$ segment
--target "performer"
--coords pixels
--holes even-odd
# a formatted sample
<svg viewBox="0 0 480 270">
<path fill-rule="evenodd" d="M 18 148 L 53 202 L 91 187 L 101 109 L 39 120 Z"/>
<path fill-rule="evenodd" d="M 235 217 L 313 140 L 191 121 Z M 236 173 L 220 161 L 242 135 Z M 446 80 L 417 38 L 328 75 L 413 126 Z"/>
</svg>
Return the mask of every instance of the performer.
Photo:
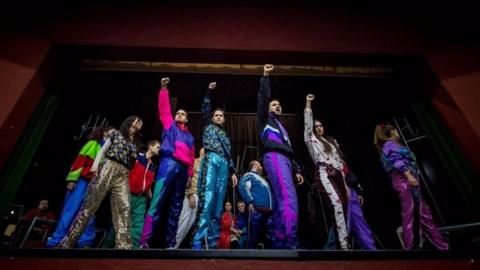
<svg viewBox="0 0 480 270">
<path fill-rule="evenodd" d="M 22 248 L 44 248 L 43 237 L 47 234 L 53 232 L 54 228 L 51 224 L 53 224 L 49 221 L 55 221 L 56 217 L 55 213 L 49 209 L 49 200 L 43 196 L 38 202 L 37 207 L 29 210 L 21 219 L 15 228 L 14 243 L 19 244 L 19 240 L 24 238 L 28 232 L 29 233 L 27 241 L 23 244 Z M 34 219 L 38 220 L 42 220 L 46 222 L 37 222 L 33 224 Z M 30 226 L 31 228 L 30 232 L 29 232 Z"/>
<path fill-rule="evenodd" d="M 348 190 L 350 194 L 348 204 L 347 221 L 347 225 L 349 234 L 355 236 L 355 242 L 359 245 L 361 249 L 368 250 L 376 250 L 375 239 L 374 241 L 373 233 L 370 227 L 363 214 L 362 208 L 364 201 L 363 194 L 363 190 L 361 186 L 357 177 L 352 173 L 350 169 L 347 165 L 343 159 L 343 166 L 344 164 L 342 171 L 344 175 Z M 341 151 L 338 152 L 341 154 Z"/>
<path fill-rule="evenodd" d="M 297 245 L 297 236 L 296 236 L 298 217 L 298 209 L 297 196 L 292 177 L 292 169 L 295 173 L 295 177 L 298 184 L 303 184 L 303 179 L 300 168 L 293 158 L 293 150 L 286 130 L 280 122 L 278 117 L 282 112 L 282 108 L 279 101 L 275 99 L 271 100 L 269 75 L 274 69 L 273 65 L 267 64 L 264 67 L 264 75 L 260 81 L 260 88 L 258 94 L 257 107 L 258 115 L 257 122 L 258 130 L 263 146 L 263 160 L 266 173 L 270 181 L 271 187 L 273 191 L 274 202 L 273 225 L 274 223 L 273 244 L 273 248 L 282 249 L 295 249 Z"/>
<path fill-rule="evenodd" d="M 398 131 L 392 126 L 388 124 L 380 124 L 376 126 L 374 137 L 374 144 L 377 148 L 380 154 L 382 163 L 385 170 L 392 179 L 393 188 L 397 191 L 400 201 L 402 209 L 403 243 L 404 249 L 408 250 L 418 247 L 421 237 L 426 236 L 434 246 L 440 250 L 448 250 L 449 246 L 447 240 L 441 235 L 434 222 L 432 215 L 428 206 L 421 196 L 421 191 L 419 179 L 420 173 L 416 164 L 416 158 L 413 152 L 408 148 L 401 144 Z"/>
<path fill-rule="evenodd" d="M 164 129 L 162 137 L 161 154 L 161 158 L 154 187 L 153 196 L 145 220 L 140 243 L 141 248 L 148 248 L 154 229 L 158 224 L 162 213 L 165 209 L 169 211 L 166 232 L 167 248 L 173 248 L 176 243 L 176 236 L 179 218 L 186 186 L 188 179 L 193 175 L 194 155 L 194 139 L 188 130 L 186 124 L 188 120 L 186 111 L 181 109 L 176 112 L 174 120 L 172 116 L 169 98 L 169 91 L 167 87 L 170 81 L 169 78 L 162 78 L 161 83 L 162 88 L 159 92 L 158 104 L 159 118 L 163 125 Z"/>
<path fill-rule="evenodd" d="M 238 234 L 237 236 L 236 234 L 237 242 L 236 246 L 232 246 L 232 248 L 239 249 L 245 249 L 247 246 L 248 239 L 247 230 L 248 232 L 249 213 L 245 211 L 246 209 L 245 202 L 240 200 L 241 201 L 237 201 L 237 212 L 234 219 L 235 219 L 235 223 L 234 228 L 237 230 Z"/>
<path fill-rule="evenodd" d="M 153 181 L 155 171 L 154 170 L 154 165 L 151 159 L 155 156 L 159 154 L 160 148 L 160 142 L 156 140 L 152 140 L 147 143 L 147 151 L 144 153 L 139 153 L 134 166 L 129 175 L 130 196 L 131 202 L 131 236 L 133 248 L 138 249 L 140 244 L 140 239 L 143 227 L 146 212 L 147 198 L 152 196 L 151 186 Z M 115 244 L 114 230 L 112 226 L 101 248 L 113 248 Z"/>
<path fill-rule="evenodd" d="M 220 234 L 217 245 L 217 248 L 222 249 L 230 249 L 232 244 L 234 245 L 238 245 L 237 235 L 239 235 L 239 231 L 235 227 L 235 221 L 234 217 L 232 213 L 232 206 L 231 202 L 227 201 L 224 206 L 225 212 L 222 214 L 220 222 Z"/>
<path fill-rule="evenodd" d="M 323 137 L 324 130 L 322 125 L 319 121 L 315 121 L 315 127 L 311 107 L 311 102 L 314 98 L 312 94 L 307 96 L 306 107 L 304 113 L 304 140 L 311 156 L 315 164 L 315 175 L 316 185 L 320 187 L 322 192 L 326 194 L 333 209 L 335 225 L 335 234 L 341 249 L 345 250 L 349 248 L 348 243 L 347 220 L 347 206 L 348 200 L 347 189 L 342 172 L 343 164 L 338 152 L 335 142 L 332 137 L 330 141 Z"/>
<path fill-rule="evenodd" d="M 47 247 L 56 247 L 65 236 L 67 232 L 84 201 L 88 184 L 93 176 L 90 170 L 97 155 L 100 151 L 104 143 L 108 138 L 110 133 L 114 131 L 114 127 L 101 127 L 94 130 L 88 137 L 88 141 L 81 149 L 71 168 L 69 173 L 66 178 L 67 184 L 67 191 L 62 212 L 56 228 L 52 235 L 47 241 Z M 82 248 L 91 247 L 95 239 L 95 217 L 92 217 L 76 244 L 77 247 Z"/>
<path fill-rule="evenodd" d="M 177 231 L 175 248 L 179 248 L 180 245 L 188 233 L 192 226 L 195 220 L 197 209 L 198 197 L 197 192 L 198 174 L 201 162 L 204 156 L 205 152 L 204 148 L 201 148 L 199 152 L 199 158 L 195 159 L 194 166 L 194 171 L 190 181 L 187 186 L 183 203 L 183 205 L 179 219 L 178 227 Z"/>
<path fill-rule="evenodd" d="M 235 169 L 231 155 L 231 146 L 229 137 L 223 128 L 225 120 L 223 109 L 215 109 L 210 117 L 211 107 L 211 93 L 216 87 L 216 82 L 209 83 L 209 88 L 202 104 L 202 111 L 204 120 L 203 143 L 203 147 L 206 152 L 201 164 L 199 173 L 198 182 L 199 201 L 197 215 L 197 223 L 194 230 L 192 248 L 197 249 L 203 248 L 203 242 L 206 237 L 207 241 L 207 248 L 216 248 L 219 237 L 220 227 L 220 219 L 227 187 L 227 182 L 229 170 L 232 174 L 232 185 L 236 186 L 238 180 L 235 174 Z"/>
<path fill-rule="evenodd" d="M 246 205 L 248 205 L 249 218 L 247 243 L 247 248 L 259 248 L 259 244 L 262 243 L 269 248 L 271 243 L 267 242 L 271 239 L 272 229 L 272 194 L 268 183 L 262 176 L 263 168 L 258 160 L 252 160 L 249 164 L 249 170 L 239 181 L 238 190 L 242 199 L 244 200 Z"/>
<path fill-rule="evenodd" d="M 105 154 L 107 159 L 101 170 L 99 175 L 89 183 L 86 197 L 81 209 L 70 227 L 68 235 L 63 238 L 60 244 L 61 248 L 72 248 L 77 242 L 90 220 L 95 214 L 101 202 L 108 193 L 110 193 L 112 216 L 112 220 L 115 228 L 116 236 L 116 248 L 123 249 L 131 249 L 132 245 L 130 235 L 131 217 L 130 219 L 130 192 L 128 182 L 129 171 L 133 166 L 136 158 L 139 141 L 139 133 L 143 124 L 142 120 L 136 116 L 129 116 L 122 124 L 119 131 L 112 132 L 111 136 L 105 143 L 97 156 L 91 169 L 91 173 L 96 175 L 100 161 Z"/>
</svg>

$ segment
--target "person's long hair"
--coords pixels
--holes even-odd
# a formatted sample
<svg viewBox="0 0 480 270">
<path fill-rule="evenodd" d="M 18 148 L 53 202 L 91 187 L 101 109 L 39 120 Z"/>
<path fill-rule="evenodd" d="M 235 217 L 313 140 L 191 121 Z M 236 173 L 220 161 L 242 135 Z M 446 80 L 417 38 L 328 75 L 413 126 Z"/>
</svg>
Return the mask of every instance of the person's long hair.
<svg viewBox="0 0 480 270">
<path fill-rule="evenodd" d="M 134 115 L 132 116 L 130 116 L 123 121 L 121 125 L 119 130 L 122 135 L 128 140 L 130 139 L 129 132 L 131 126 L 133 122 L 138 119 L 138 120 L 142 121 L 143 120 L 139 117 Z M 141 145 L 140 138 L 140 130 L 138 130 L 134 133 L 133 138 L 132 142 L 133 141 L 137 146 L 139 146 Z"/>
<path fill-rule="evenodd" d="M 326 153 L 328 154 L 332 154 L 333 150 L 333 147 L 337 150 L 337 152 L 342 160 L 344 157 L 343 153 L 341 150 L 338 146 L 334 137 L 330 136 L 325 136 L 325 127 L 324 130 L 324 135 L 322 136 L 316 135 L 314 130 L 314 134 L 317 138 L 323 145 Z M 323 127 L 323 123 L 320 120 L 316 119 L 314 119 L 314 123 L 318 122 L 322 124 Z"/>
<path fill-rule="evenodd" d="M 103 133 L 112 129 L 116 129 L 112 126 L 108 126 L 104 127 L 99 127 L 95 128 L 90 134 L 89 133 L 88 140 L 95 140 L 99 141 L 99 140 L 103 139 Z"/>
<path fill-rule="evenodd" d="M 374 134 L 374 138 L 373 143 L 379 152 L 381 152 L 384 144 L 388 141 L 393 139 L 391 132 L 396 129 L 389 123 L 381 123 L 376 125 Z"/>
<path fill-rule="evenodd" d="M 98 128 L 93 129 L 91 133 L 88 136 L 87 140 L 95 140 L 97 141 L 103 138 L 103 131 L 104 131 L 103 127 L 96 127 Z"/>
</svg>

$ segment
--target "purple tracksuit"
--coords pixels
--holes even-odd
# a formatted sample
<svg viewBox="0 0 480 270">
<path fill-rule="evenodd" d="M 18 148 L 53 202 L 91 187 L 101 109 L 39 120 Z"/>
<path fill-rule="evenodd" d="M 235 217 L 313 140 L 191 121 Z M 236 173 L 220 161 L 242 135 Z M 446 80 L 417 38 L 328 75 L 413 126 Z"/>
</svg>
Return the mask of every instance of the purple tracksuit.
<svg viewBox="0 0 480 270">
<path fill-rule="evenodd" d="M 154 231 L 161 219 L 162 210 L 168 210 L 168 225 L 166 229 L 167 247 L 172 249 L 176 244 L 176 235 L 180 213 L 182 208 L 185 189 L 189 177 L 193 175 L 194 153 L 194 138 L 183 123 L 176 123 L 172 116 L 169 98 L 169 92 L 167 88 L 163 88 L 159 91 L 158 106 L 159 118 L 163 125 L 164 129 L 162 137 L 161 152 L 161 158 L 153 190 L 153 194 L 148 211 L 145 217 L 140 243 L 140 248 L 147 248 Z"/>
<path fill-rule="evenodd" d="M 273 232 L 272 241 L 273 248 L 284 249 L 295 249 L 297 244 L 297 238 L 296 234 L 298 217 L 298 207 L 296 191 L 293 183 L 292 172 L 300 173 L 300 168 L 293 159 L 293 152 L 287 132 L 278 119 L 277 114 L 268 112 L 268 105 L 270 98 L 270 82 L 268 77 L 262 77 L 260 81 L 260 88 L 258 93 L 257 108 L 258 116 L 257 120 L 258 130 L 261 139 L 264 146 L 263 151 L 263 160 L 266 173 L 269 179 L 273 194 L 273 224 L 274 228 Z"/>
<path fill-rule="evenodd" d="M 447 241 L 442 236 L 434 223 L 432 215 L 428 206 L 421 197 L 421 193 L 420 186 L 416 187 L 411 186 L 404 174 L 407 170 L 417 179 L 419 179 L 419 173 L 417 168 L 415 155 L 406 147 L 399 144 L 393 141 L 387 141 L 383 146 L 381 159 L 385 169 L 390 175 L 392 179 L 392 183 L 393 187 L 398 193 L 402 208 L 401 212 L 402 216 L 403 236 L 404 248 L 408 250 L 413 248 L 420 240 L 421 236 L 426 236 L 434 246 L 441 250 L 448 250 L 449 246 Z"/>
</svg>

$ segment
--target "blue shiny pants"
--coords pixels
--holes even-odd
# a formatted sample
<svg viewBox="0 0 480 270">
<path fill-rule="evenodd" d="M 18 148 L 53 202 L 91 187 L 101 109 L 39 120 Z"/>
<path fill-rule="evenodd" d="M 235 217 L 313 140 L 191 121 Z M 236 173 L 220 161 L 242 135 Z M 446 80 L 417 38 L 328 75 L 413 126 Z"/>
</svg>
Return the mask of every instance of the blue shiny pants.
<svg viewBox="0 0 480 270">
<path fill-rule="evenodd" d="M 185 190 L 188 178 L 187 166 L 170 156 L 165 156 L 161 158 L 159 167 L 153 191 L 153 194 L 149 208 L 145 217 L 140 243 L 140 247 L 143 248 L 147 247 L 155 229 L 161 217 L 162 211 L 169 211 L 168 216 L 168 224 L 166 227 L 166 232 L 167 248 L 173 248 L 176 243 L 176 236 L 179 218 L 185 194 Z"/>
<path fill-rule="evenodd" d="M 71 224 L 81 207 L 85 197 L 89 181 L 88 181 L 80 177 L 78 181 L 77 181 L 75 189 L 67 192 L 65 197 L 63 209 L 56 228 L 52 235 L 47 242 L 47 247 L 55 247 L 60 244 L 60 242 L 67 234 Z M 95 218 L 93 217 L 89 222 L 86 228 L 81 235 L 77 243 L 77 247 L 81 248 L 86 247 L 91 247 L 95 239 Z"/>
<path fill-rule="evenodd" d="M 193 243 L 193 248 L 198 249 L 202 248 L 202 244 L 206 238 L 208 244 L 208 248 L 216 248 L 220 233 L 220 219 L 223 211 L 225 198 L 228 182 L 228 161 L 224 158 L 213 152 L 208 152 L 203 159 L 200 168 L 198 176 L 198 186 L 199 200 L 197 214 L 197 223 L 194 230 Z"/>
</svg>

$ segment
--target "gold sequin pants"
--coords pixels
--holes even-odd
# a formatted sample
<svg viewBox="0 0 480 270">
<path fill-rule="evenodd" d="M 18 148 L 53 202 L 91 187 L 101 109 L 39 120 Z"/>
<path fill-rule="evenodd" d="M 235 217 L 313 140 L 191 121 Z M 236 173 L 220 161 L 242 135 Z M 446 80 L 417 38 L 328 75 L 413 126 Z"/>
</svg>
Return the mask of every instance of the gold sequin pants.
<svg viewBox="0 0 480 270">
<path fill-rule="evenodd" d="M 132 245 L 130 235 L 131 222 L 130 209 L 130 190 L 128 181 L 129 169 L 118 162 L 107 159 L 98 177 L 89 184 L 86 197 L 81 209 L 70 227 L 68 235 L 62 240 L 60 244 L 62 248 L 73 248 L 92 217 L 94 216 L 100 204 L 107 194 L 110 192 L 111 209 L 112 213 L 112 219 L 116 234 L 115 242 L 116 244 L 115 248 L 120 249 L 131 249 Z"/>
</svg>

